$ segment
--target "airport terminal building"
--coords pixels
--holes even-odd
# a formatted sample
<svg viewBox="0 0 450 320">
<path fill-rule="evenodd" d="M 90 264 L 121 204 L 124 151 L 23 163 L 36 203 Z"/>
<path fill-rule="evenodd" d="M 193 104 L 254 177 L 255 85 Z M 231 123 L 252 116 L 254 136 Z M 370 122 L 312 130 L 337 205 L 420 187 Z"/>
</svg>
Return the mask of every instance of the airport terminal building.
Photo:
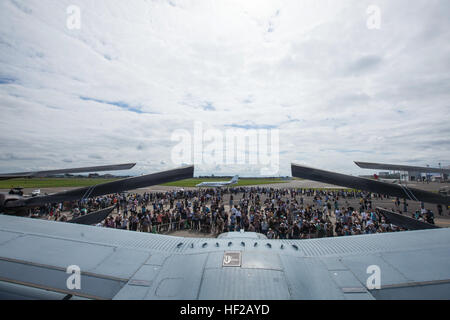
<svg viewBox="0 0 450 320">
<path fill-rule="evenodd" d="M 425 167 L 417 166 L 399 165 L 391 164 L 371 163 L 367 162 L 355 161 L 355 164 L 361 168 L 368 169 L 372 169 L 387 170 L 396 172 L 405 172 L 407 180 L 412 181 L 420 181 L 424 176 L 429 178 L 431 174 L 438 174 L 441 176 L 434 177 L 438 180 L 444 181 L 448 181 L 449 176 L 450 172 L 450 168 L 441 168 Z"/>
</svg>

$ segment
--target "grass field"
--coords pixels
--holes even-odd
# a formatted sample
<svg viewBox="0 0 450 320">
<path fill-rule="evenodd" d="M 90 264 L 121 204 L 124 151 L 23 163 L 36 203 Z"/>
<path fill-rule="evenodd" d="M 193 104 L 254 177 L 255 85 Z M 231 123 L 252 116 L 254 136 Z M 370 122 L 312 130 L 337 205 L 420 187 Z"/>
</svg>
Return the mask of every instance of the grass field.
<svg viewBox="0 0 450 320">
<path fill-rule="evenodd" d="M 87 178 L 42 178 L 24 179 L 13 179 L 0 181 L 0 189 L 8 189 L 13 187 L 34 188 L 47 188 L 70 187 L 82 187 L 114 181 L 117 179 Z M 164 186 L 185 187 L 195 187 L 196 184 L 207 181 L 228 181 L 231 179 L 209 178 L 192 178 L 194 179 L 189 179 L 163 184 Z M 239 179 L 237 186 L 243 186 L 260 184 L 282 183 L 287 181 L 275 178 L 253 179 L 247 179 Z"/>
<path fill-rule="evenodd" d="M 198 184 L 202 182 L 230 181 L 226 177 L 225 179 L 217 178 L 193 178 L 191 179 L 187 179 L 169 183 L 163 184 L 164 186 L 183 187 L 194 187 Z M 289 181 L 276 178 L 270 178 L 252 179 L 240 178 L 237 184 L 232 186 L 239 186 L 258 185 L 278 183 L 284 183 Z"/>
<path fill-rule="evenodd" d="M 35 188 L 46 188 L 69 187 L 78 187 L 91 186 L 97 184 L 111 182 L 117 179 L 104 179 L 100 178 L 96 179 L 92 178 L 39 178 L 25 179 L 19 178 L 21 179 L 16 179 L 6 180 L 0 181 L 0 189 L 8 189 L 12 187 Z"/>
</svg>

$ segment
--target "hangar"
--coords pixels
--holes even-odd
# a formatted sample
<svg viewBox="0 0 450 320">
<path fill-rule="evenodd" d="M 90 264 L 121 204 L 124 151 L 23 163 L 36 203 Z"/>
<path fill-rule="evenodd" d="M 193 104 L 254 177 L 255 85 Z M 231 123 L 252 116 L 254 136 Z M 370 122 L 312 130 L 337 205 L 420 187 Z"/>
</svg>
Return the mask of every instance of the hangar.
<svg viewBox="0 0 450 320">
<path fill-rule="evenodd" d="M 408 180 L 413 181 L 422 180 L 422 172 L 428 177 L 430 173 L 438 173 L 442 175 L 443 180 L 447 180 L 450 173 L 450 168 L 442 168 L 426 167 L 418 166 L 400 165 L 392 164 L 372 163 L 368 162 L 354 161 L 357 166 L 361 168 L 368 169 L 377 169 L 393 171 L 398 171 L 407 172 L 407 176 Z"/>
</svg>

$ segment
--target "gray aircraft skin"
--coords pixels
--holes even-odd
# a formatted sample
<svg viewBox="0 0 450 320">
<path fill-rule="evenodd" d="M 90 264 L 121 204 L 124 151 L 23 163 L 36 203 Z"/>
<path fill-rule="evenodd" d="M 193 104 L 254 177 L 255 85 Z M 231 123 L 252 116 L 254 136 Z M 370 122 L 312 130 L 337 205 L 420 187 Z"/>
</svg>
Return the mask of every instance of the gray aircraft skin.
<svg viewBox="0 0 450 320">
<path fill-rule="evenodd" d="M 100 166 L 96 166 L 76 168 L 61 169 L 41 171 L 24 172 L 16 173 L 6 173 L 0 174 L 0 180 L 5 180 L 19 178 L 24 178 L 43 177 L 53 175 L 71 173 L 69 174 L 75 173 L 98 172 L 106 171 L 110 171 L 125 170 L 133 168 L 137 163 L 128 163 L 126 164 L 106 165 Z"/>
<path fill-rule="evenodd" d="M 292 176 L 335 185 L 382 194 L 384 194 L 409 200 L 426 202 L 428 203 L 441 204 L 446 206 L 450 206 L 450 197 L 435 193 L 415 188 L 411 188 L 403 185 L 389 183 L 337 173 L 319 169 L 297 164 L 291 164 Z"/>
<path fill-rule="evenodd" d="M 16 215 L 28 215 L 27 208 L 38 207 L 50 203 L 57 203 L 65 201 L 74 201 L 109 194 L 146 187 L 193 177 L 194 168 L 192 165 L 170 170 L 141 176 L 122 179 L 111 182 L 70 190 L 49 195 L 45 195 L 33 197 L 28 197 L 18 194 L 4 193 L 0 193 L 0 212 Z M 115 165 L 107 166 L 59 170 L 55 170 L 50 172 L 65 172 L 108 171 L 114 168 L 114 170 L 122 169 L 127 169 L 130 165 Z"/>
<path fill-rule="evenodd" d="M 108 171 L 127 170 L 133 168 L 137 163 L 128 163 L 126 164 L 105 165 L 99 166 L 94 166 L 74 168 L 30 172 L 10 173 L 4 173 L 0 174 L 0 180 L 6 180 L 20 178 L 32 178 L 49 176 L 59 174 L 97 172 Z M 25 205 L 19 203 L 23 201 L 27 201 L 31 197 L 28 195 L 24 195 L 17 187 L 8 192 L 0 192 L 0 213 L 5 213 L 19 215 L 27 215 L 28 213 Z"/>
<path fill-rule="evenodd" d="M 261 234 L 235 232 L 224 234 L 217 238 L 186 238 L 25 218 L 13 216 L 0 216 L 0 299 L 63 299 L 71 296 L 92 299 L 202 299 L 259 300 L 274 299 L 450 299 L 450 228 L 439 229 L 302 240 L 268 240 Z M 81 270 L 80 289 L 69 289 L 66 283 L 72 274 L 66 272 L 68 267 L 77 265 Z M 367 282 L 375 267 L 379 269 L 381 289 L 368 287 Z"/>
<path fill-rule="evenodd" d="M 14 216 L 0 215 L 0 299 L 65 299 L 69 298 L 106 299 L 159 299 L 200 300 L 217 299 L 237 300 L 292 299 L 450 299 L 450 229 L 444 228 L 376 234 L 301 240 L 269 240 L 262 234 L 233 232 L 223 234 L 216 238 L 185 238 L 59 222 L 31 219 Z M 71 282 L 73 266 L 81 271 L 79 287 L 72 287 Z M 178 177 L 193 174 L 193 168 L 189 168 L 177 173 Z M 155 176 L 150 180 L 154 182 L 162 177 Z M 304 171 L 295 171 L 293 166 L 293 176 Z M 334 176 L 335 183 L 342 177 Z M 112 187 L 126 188 L 120 184 Z M 99 191 L 111 191 L 108 187 Z"/>
<path fill-rule="evenodd" d="M 368 169 L 378 169 L 394 171 L 411 171 L 429 173 L 439 173 L 450 174 L 450 169 L 446 168 L 437 168 L 429 167 L 415 166 L 405 165 L 391 164 L 373 163 L 357 161 L 354 161 L 355 164 L 361 168 Z"/>
</svg>

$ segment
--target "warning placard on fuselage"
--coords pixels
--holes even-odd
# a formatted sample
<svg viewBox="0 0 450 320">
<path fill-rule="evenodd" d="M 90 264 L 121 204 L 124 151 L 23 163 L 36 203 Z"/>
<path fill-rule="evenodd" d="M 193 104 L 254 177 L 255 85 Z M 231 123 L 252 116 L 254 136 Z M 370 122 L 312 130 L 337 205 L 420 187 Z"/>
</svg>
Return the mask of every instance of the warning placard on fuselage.
<svg viewBox="0 0 450 320">
<path fill-rule="evenodd" d="M 241 265 L 242 260 L 241 257 L 241 252 L 239 251 L 236 251 L 232 252 L 225 252 L 223 258 L 223 267 L 240 267 Z"/>
</svg>

